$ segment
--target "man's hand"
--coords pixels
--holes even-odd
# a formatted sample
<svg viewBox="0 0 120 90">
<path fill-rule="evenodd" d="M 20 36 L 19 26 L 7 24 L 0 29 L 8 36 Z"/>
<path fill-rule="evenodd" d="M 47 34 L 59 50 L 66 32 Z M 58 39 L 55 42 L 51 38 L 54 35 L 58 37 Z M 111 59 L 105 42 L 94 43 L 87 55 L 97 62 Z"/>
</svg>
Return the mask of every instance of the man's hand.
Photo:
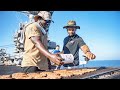
<svg viewBox="0 0 120 90">
<path fill-rule="evenodd" d="M 36 37 L 32 37 L 30 38 L 35 45 L 38 49 L 40 52 L 41 53 L 47 57 L 48 59 L 49 57 L 49 61 L 50 60 L 54 63 L 58 65 L 62 65 L 63 64 L 62 59 L 63 58 L 60 58 L 58 54 L 52 54 L 47 51 L 47 49 L 45 49 L 45 48 L 40 40 L 40 37 L 38 36 L 34 36 Z"/>
<path fill-rule="evenodd" d="M 59 54 L 51 54 L 49 58 L 52 62 L 58 65 L 63 65 L 65 63 L 62 62 L 62 58 L 57 55 Z"/>
<path fill-rule="evenodd" d="M 89 59 L 95 59 L 96 57 L 93 53 L 89 52 L 88 52 L 84 55 Z"/>
<path fill-rule="evenodd" d="M 89 47 L 87 45 L 83 45 L 81 48 L 81 49 L 84 53 L 87 58 L 90 59 L 95 59 L 96 57 L 92 52 L 91 54 Z"/>
</svg>

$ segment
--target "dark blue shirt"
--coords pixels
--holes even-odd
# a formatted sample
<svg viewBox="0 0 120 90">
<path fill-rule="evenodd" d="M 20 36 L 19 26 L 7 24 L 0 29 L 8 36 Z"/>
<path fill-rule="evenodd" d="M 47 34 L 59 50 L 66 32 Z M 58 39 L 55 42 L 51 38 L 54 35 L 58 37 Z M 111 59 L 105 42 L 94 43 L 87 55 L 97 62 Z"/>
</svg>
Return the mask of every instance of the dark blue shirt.
<svg viewBox="0 0 120 90">
<path fill-rule="evenodd" d="M 53 54 L 56 54 L 60 52 L 59 50 L 55 50 L 54 49 Z"/>
<path fill-rule="evenodd" d="M 69 66 L 67 65 L 71 66 L 75 66 L 79 65 L 79 50 L 81 46 L 86 45 L 86 44 L 81 37 L 76 34 L 72 36 L 68 36 L 65 38 L 63 44 L 64 42 L 63 48 L 64 54 L 73 54 L 74 58 L 74 60 L 73 64 L 67 64 L 63 66 Z"/>
</svg>

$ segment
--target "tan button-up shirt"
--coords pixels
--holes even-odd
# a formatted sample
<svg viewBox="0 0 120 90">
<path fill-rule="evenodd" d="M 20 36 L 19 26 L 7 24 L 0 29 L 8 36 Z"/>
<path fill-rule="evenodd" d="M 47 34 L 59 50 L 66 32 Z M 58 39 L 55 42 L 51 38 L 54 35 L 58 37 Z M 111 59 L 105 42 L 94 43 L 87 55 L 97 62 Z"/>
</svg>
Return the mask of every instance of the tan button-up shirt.
<svg viewBox="0 0 120 90">
<path fill-rule="evenodd" d="M 41 69 L 44 70 L 48 70 L 48 61 L 46 57 L 41 53 L 39 51 L 35 46 L 33 42 L 31 41 L 30 37 L 35 36 L 39 36 L 40 38 L 40 40 L 47 50 L 47 34 L 43 34 L 41 30 L 38 29 L 35 23 L 36 22 L 32 23 L 26 27 L 25 34 L 25 42 L 24 49 L 25 51 L 23 56 L 23 60 L 21 66 L 21 67 L 32 66 L 36 66 Z"/>
</svg>

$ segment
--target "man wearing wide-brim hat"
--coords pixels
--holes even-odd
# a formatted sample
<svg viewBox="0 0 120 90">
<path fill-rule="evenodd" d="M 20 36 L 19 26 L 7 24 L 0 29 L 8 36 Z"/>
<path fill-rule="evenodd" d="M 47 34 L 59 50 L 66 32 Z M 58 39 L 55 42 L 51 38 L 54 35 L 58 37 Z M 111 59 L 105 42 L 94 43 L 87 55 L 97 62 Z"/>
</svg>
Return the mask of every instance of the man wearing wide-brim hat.
<svg viewBox="0 0 120 90">
<path fill-rule="evenodd" d="M 71 20 L 69 21 L 68 21 L 67 25 L 63 27 L 63 28 L 67 29 L 68 35 L 68 36 L 64 38 L 63 53 L 66 54 L 73 54 L 74 58 L 74 62 L 71 64 L 65 64 L 62 66 L 68 67 L 79 66 L 79 49 L 81 49 L 85 55 L 89 60 L 91 59 L 95 59 L 95 55 L 92 53 L 91 52 L 89 48 L 81 37 L 76 34 L 76 29 L 80 29 L 80 26 L 77 26 L 75 21 Z"/>
<path fill-rule="evenodd" d="M 62 59 L 58 56 L 54 54 L 49 53 L 47 49 L 47 33 L 45 29 L 44 29 L 49 22 L 50 24 L 51 19 L 51 15 L 50 12 L 46 11 L 40 11 L 34 18 L 35 22 L 33 22 L 29 24 L 26 26 L 25 27 L 25 39 L 24 48 L 25 52 L 23 56 L 23 61 L 22 59 L 21 67 L 23 68 L 23 72 L 27 73 L 32 72 L 40 71 L 45 70 L 49 70 L 49 64 L 48 59 L 54 63 L 58 65 L 59 65 L 63 64 Z"/>
</svg>

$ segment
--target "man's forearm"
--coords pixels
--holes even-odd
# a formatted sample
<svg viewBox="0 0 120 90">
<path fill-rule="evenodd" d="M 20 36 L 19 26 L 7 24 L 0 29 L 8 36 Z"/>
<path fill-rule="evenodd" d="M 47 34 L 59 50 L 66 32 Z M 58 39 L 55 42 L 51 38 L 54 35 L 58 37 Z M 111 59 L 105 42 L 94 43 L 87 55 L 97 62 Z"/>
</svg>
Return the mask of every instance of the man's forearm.
<svg viewBox="0 0 120 90">
<path fill-rule="evenodd" d="M 87 52 L 90 52 L 90 50 L 88 46 L 87 45 L 83 45 L 81 48 L 81 49 L 85 55 Z"/>
<path fill-rule="evenodd" d="M 41 42 L 39 38 L 40 37 L 31 37 L 31 39 L 32 41 L 42 54 L 46 56 L 48 58 L 49 58 L 51 54 L 47 51 Z"/>
<path fill-rule="evenodd" d="M 81 48 L 85 55 L 88 59 L 95 59 L 96 57 L 92 52 L 91 54 L 89 47 L 87 45 L 83 45 Z"/>
<path fill-rule="evenodd" d="M 45 48 L 41 42 L 37 43 L 35 45 L 43 55 L 45 55 L 48 59 L 50 56 L 50 54 Z"/>
</svg>

